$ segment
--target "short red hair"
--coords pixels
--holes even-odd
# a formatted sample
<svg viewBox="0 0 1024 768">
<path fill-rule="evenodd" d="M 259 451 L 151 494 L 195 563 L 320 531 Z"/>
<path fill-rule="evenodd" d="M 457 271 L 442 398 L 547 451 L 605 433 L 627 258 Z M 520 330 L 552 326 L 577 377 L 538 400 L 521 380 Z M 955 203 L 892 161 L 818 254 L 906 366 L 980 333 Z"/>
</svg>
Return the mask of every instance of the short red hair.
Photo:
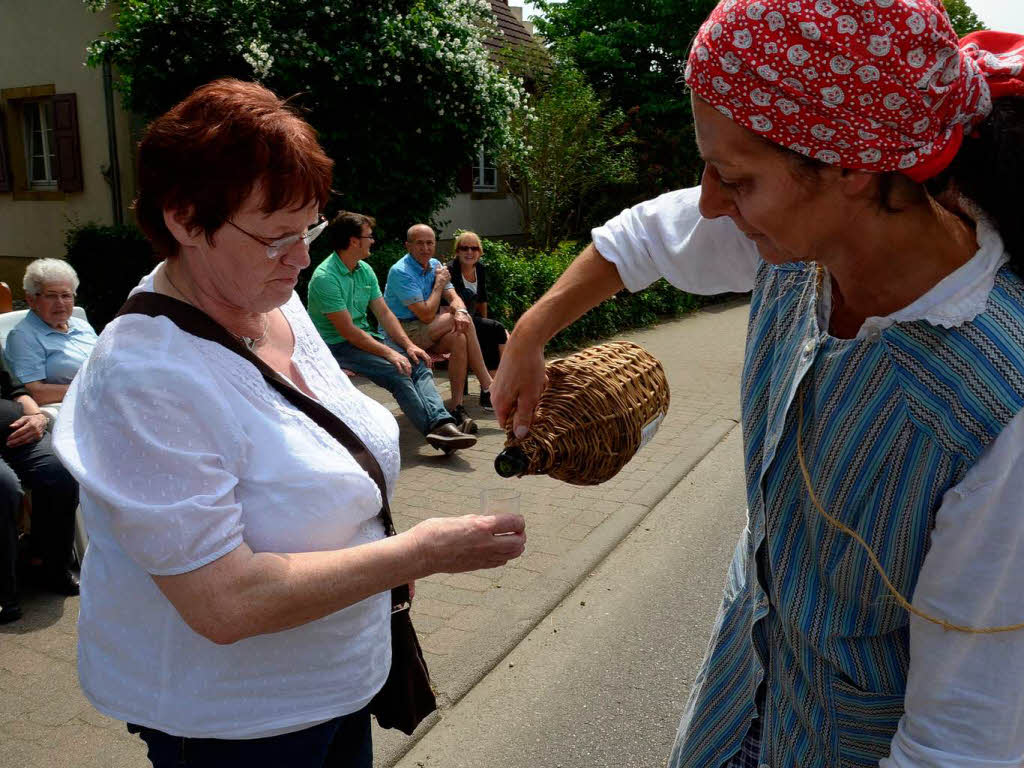
<svg viewBox="0 0 1024 768">
<path fill-rule="evenodd" d="M 139 182 L 135 210 L 139 226 L 162 257 L 176 256 L 179 244 L 164 224 L 164 209 L 187 212 L 186 226 L 203 229 L 208 240 L 240 207 L 258 185 L 265 194 L 261 208 L 264 213 L 305 207 L 315 200 L 321 208 L 326 204 L 330 191 L 334 163 L 321 148 L 314 129 L 281 99 L 262 85 L 225 78 L 204 85 L 150 124 L 139 146 L 137 162 Z"/>
</svg>

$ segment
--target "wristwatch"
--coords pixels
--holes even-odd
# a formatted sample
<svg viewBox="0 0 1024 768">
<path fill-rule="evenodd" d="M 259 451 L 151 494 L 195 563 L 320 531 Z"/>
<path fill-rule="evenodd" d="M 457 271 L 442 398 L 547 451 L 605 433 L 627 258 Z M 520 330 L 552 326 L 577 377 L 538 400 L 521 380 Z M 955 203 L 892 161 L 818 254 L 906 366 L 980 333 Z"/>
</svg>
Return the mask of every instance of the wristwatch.
<svg viewBox="0 0 1024 768">
<path fill-rule="evenodd" d="M 461 313 L 466 314 L 468 317 L 470 314 L 468 310 L 464 308 L 459 308 L 454 311 L 457 313 Z"/>
</svg>

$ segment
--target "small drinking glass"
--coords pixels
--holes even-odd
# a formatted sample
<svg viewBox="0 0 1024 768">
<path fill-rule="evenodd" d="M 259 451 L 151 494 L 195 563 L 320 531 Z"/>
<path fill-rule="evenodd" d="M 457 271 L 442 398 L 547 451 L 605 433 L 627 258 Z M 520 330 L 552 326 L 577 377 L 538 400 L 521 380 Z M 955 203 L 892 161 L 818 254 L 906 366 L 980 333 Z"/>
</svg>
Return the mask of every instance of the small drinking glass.
<svg viewBox="0 0 1024 768">
<path fill-rule="evenodd" d="M 520 509 L 520 491 L 506 488 L 492 488 L 481 491 L 481 514 L 488 515 L 495 515 L 505 513 L 518 514 Z"/>
</svg>

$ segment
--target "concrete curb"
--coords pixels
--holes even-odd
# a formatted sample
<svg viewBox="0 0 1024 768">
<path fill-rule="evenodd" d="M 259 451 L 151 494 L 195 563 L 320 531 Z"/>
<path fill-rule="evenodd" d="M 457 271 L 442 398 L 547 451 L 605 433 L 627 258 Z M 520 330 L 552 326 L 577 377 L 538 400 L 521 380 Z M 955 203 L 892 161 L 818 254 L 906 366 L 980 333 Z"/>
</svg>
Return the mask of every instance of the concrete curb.
<svg viewBox="0 0 1024 768">
<path fill-rule="evenodd" d="M 498 626 L 479 638 L 480 655 L 472 658 L 459 658 L 457 666 L 440 664 L 445 685 L 438 690 L 439 709 L 424 721 L 411 737 L 394 738 L 397 734 L 376 730 L 373 738 L 379 748 L 376 763 L 381 768 L 391 768 L 444 717 L 444 711 L 459 701 L 496 666 L 605 559 L 608 555 L 738 424 L 733 419 L 718 419 L 697 438 L 690 447 L 675 457 L 664 474 L 637 493 L 634 503 L 642 509 L 624 509 L 611 515 L 562 561 L 542 574 L 542 579 L 559 585 L 556 590 L 509 594 L 491 604 L 495 610 L 512 615 L 515 620 L 504 630 Z"/>
</svg>

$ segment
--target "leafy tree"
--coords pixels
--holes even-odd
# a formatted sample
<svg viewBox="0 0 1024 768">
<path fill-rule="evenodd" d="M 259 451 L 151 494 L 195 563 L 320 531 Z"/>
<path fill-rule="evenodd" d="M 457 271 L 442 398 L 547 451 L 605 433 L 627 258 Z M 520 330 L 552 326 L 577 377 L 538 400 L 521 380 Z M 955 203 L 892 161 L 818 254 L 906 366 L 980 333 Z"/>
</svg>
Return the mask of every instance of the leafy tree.
<svg viewBox="0 0 1024 768">
<path fill-rule="evenodd" d="M 981 30 L 986 28 L 965 0 L 942 0 L 953 26 L 957 34 L 962 37 L 974 31 Z"/>
<path fill-rule="evenodd" d="M 515 116 L 512 124 L 520 139 L 499 161 L 505 174 L 512 179 L 512 190 L 523 214 L 524 228 L 536 247 L 549 248 L 567 236 L 575 234 L 584 226 L 583 213 L 596 194 L 634 181 L 633 135 L 623 127 L 624 116 L 620 108 L 602 115 L 602 103 L 578 70 L 565 64 L 554 67 L 532 100 L 532 110 Z"/>
<path fill-rule="evenodd" d="M 536 0 L 544 15 L 534 19 L 539 32 L 549 43 L 557 55 L 573 62 L 609 107 L 623 110 L 636 137 L 637 181 L 632 188 L 632 200 L 627 193 L 620 202 L 625 205 L 670 189 L 697 183 L 701 166 L 695 150 L 689 99 L 681 80 L 691 39 L 717 2 L 712 0 Z M 943 0 L 956 30 L 960 35 L 984 27 L 964 0 Z"/>
<path fill-rule="evenodd" d="M 508 139 L 508 115 L 519 110 L 525 97 L 520 79 L 494 65 L 482 40 L 495 29 L 488 0 L 123 0 L 111 6 L 116 28 L 89 47 L 89 63 L 96 65 L 108 56 L 120 74 L 118 86 L 129 109 L 149 119 L 160 114 L 199 85 L 224 75 L 261 82 L 281 96 L 293 95 L 317 130 L 328 154 L 336 160 L 334 187 L 340 194 L 332 205 L 376 215 L 383 233 L 398 234 L 413 221 L 428 219 L 454 193 L 457 168 L 468 163 L 479 145 L 503 146 Z M 106 6 L 105 0 L 84 0 L 95 9 Z"/>
<path fill-rule="evenodd" d="M 570 0 L 563 2 L 538 0 L 545 16 L 536 19 L 538 30 L 560 56 L 572 61 L 583 73 L 587 81 L 612 109 L 622 109 L 636 137 L 637 181 L 632 193 L 633 200 L 643 199 L 666 190 L 696 183 L 700 166 L 695 149 L 689 98 L 681 81 L 690 43 L 697 29 L 715 5 L 715 0 Z"/>
</svg>

